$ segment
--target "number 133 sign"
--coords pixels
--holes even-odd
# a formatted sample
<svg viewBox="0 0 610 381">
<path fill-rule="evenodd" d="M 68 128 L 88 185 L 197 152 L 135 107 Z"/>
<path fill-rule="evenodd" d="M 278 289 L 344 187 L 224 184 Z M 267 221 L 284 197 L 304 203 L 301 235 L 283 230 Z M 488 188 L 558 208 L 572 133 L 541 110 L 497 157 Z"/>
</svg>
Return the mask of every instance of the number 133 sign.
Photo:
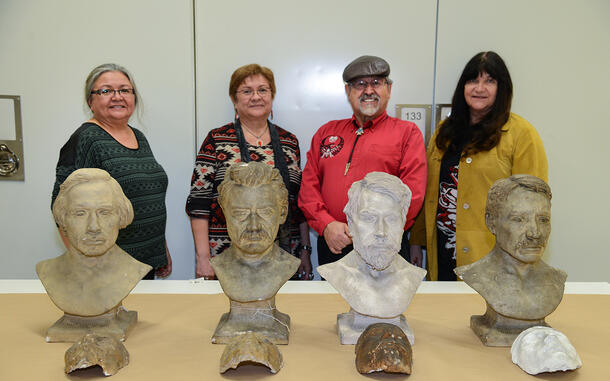
<svg viewBox="0 0 610 381">
<path fill-rule="evenodd" d="M 426 143 L 429 141 L 431 133 L 431 113 L 432 109 L 431 105 L 419 104 L 396 104 L 396 114 L 397 118 L 415 123 L 421 131 Z"/>
</svg>

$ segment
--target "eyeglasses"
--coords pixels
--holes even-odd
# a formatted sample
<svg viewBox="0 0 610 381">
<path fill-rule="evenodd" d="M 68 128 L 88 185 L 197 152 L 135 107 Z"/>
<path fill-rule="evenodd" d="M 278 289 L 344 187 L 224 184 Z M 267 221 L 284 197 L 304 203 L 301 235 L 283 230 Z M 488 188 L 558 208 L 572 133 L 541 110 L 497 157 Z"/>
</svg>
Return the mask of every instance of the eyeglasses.
<svg viewBox="0 0 610 381">
<path fill-rule="evenodd" d="M 127 96 L 133 94 L 135 94 L 135 90 L 131 88 L 115 89 L 103 88 L 105 89 L 100 89 L 92 91 L 91 90 L 91 94 L 96 94 L 105 97 L 109 97 L 114 95 L 118 93 L 118 95 L 123 96 Z"/>
<path fill-rule="evenodd" d="M 363 80 L 362 79 L 353 81 L 349 83 L 349 86 L 356 89 L 356 90 L 361 91 L 366 89 L 370 86 L 375 90 L 388 83 L 386 79 L 376 79 L 378 78 L 367 81 Z"/>
<path fill-rule="evenodd" d="M 237 91 L 237 93 L 241 94 L 246 97 L 252 97 L 255 93 L 261 97 L 265 97 L 271 94 L 271 89 L 267 88 L 259 88 L 258 90 L 248 89 Z"/>
</svg>

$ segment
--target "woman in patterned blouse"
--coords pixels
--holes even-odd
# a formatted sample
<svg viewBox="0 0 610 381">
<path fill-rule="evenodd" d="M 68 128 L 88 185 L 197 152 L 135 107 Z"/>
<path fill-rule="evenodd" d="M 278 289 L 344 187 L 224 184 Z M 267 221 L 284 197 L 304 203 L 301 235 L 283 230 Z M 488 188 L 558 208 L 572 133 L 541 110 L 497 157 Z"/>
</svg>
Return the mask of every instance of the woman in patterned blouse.
<svg viewBox="0 0 610 381">
<path fill-rule="evenodd" d="M 230 242 L 223 213 L 217 201 L 218 195 L 217 188 L 224 178 L 226 169 L 231 165 L 238 162 L 259 161 L 278 168 L 289 192 L 289 215 L 285 224 L 280 227 L 278 238 L 280 247 L 301 259 L 301 264 L 294 279 L 312 279 L 311 248 L 309 241 L 309 228 L 297 204 L 298 195 L 301 180 L 300 151 L 297 138 L 291 133 L 271 123 L 268 118 L 272 112 L 272 105 L 276 90 L 273 73 L 270 69 L 254 64 L 239 67 L 232 75 L 229 88 L 229 95 L 235 109 L 235 121 L 222 127 L 211 130 L 202 144 L 197 156 L 191 182 L 191 190 L 186 202 L 186 212 L 190 217 L 196 250 L 196 276 L 214 280 L 214 273 L 209 261 L 210 257 L 217 255 L 230 246 Z"/>
</svg>

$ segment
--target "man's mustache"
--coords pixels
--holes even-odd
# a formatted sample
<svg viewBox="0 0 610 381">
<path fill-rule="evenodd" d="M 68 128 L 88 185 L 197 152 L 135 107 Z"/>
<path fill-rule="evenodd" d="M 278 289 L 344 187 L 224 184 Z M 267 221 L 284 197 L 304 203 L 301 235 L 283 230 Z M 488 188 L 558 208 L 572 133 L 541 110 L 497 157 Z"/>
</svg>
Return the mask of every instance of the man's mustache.
<svg viewBox="0 0 610 381">
<path fill-rule="evenodd" d="M 367 245 L 366 244 L 367 249 L 372 250 L 387 249 L 395 251 L 398 251 L 400 248 L 400 244 L 396 244 L 393 242 L 386 240 L 375 240 L 375 241 Z"/>
<path fill-rule="evenodd" d="M 526 239 L 528 240 L 519 241 L 517 245 L 517 249 L 526 248 L 541 247 L 545 247 L 545 241 L 542 239 Z"/>
<path fill-rule="evenodd" d="M 244 239 L 252 241 L 256 241 L 261 240 L 267 238 L 269 238 L 269 235 L 265 230 L 259 229 L 255 230 L 247 230 L 242 233 L 240 237 L 242 239 Z"/>
<path fill-rule="evenodd" d="M 374 94 L 362 94 L 359 99 L 362 103 L 362 101 L 372 100 L 379 101 L 380 99 L 380 97 L 378 95 Z"/>
</svg>

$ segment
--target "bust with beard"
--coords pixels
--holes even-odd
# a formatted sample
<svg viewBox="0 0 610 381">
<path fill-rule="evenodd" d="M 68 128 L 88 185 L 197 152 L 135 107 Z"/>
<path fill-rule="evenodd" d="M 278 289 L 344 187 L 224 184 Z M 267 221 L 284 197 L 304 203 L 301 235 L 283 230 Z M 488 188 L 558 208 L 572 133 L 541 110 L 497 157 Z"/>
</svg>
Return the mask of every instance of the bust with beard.
<svg viewBox="0 0 610 381">
<path fill-rule="evenodd" d="M 496 244 L 490 253 L 475 263 L 458 267 L 454 270 L 457 275 L 480 294 L 486 301 L 487 309 L 484 315 L 472 315 L 471 320 L 471 327 L 485 345 L 492 346 L 510 346 L 516 337 L 524 330 L 533 326 L 548 326 L 544 318 L 556 309 L 563 297 L 566 273 L 547 264 L 541 259 L 549 237 L 551 228 L 550 222 L 551 192 L 549 186 L 543 181 L 531 175 L 515 175 L 508 178 L 499 180 L 491 186 L 488 196 L 485 217 L 488 228 L 496 237 Z"/>
<path fill-rule="evenodd" d="M 398 254 L 411 196 L 409 188 L 396 177 L 383 172 L 373 172 L 366 175 L 364 179 L 353 184 L 348 193 L 348 202 L 344 210 L 355 249 L 338 261 L 318 267 L 318 272 L 337 290 L 350 306 L 350 312 L 338 315 L 338 328 L 341 344 L 355 344 L 359 336 L 368 325 L 379 322 L 392 323 L 402 328 L 412 344 L 414 337 L 402 313 L 406 310 L 425 275 L 426 271 L 409 263 Z"/>
</svg>

